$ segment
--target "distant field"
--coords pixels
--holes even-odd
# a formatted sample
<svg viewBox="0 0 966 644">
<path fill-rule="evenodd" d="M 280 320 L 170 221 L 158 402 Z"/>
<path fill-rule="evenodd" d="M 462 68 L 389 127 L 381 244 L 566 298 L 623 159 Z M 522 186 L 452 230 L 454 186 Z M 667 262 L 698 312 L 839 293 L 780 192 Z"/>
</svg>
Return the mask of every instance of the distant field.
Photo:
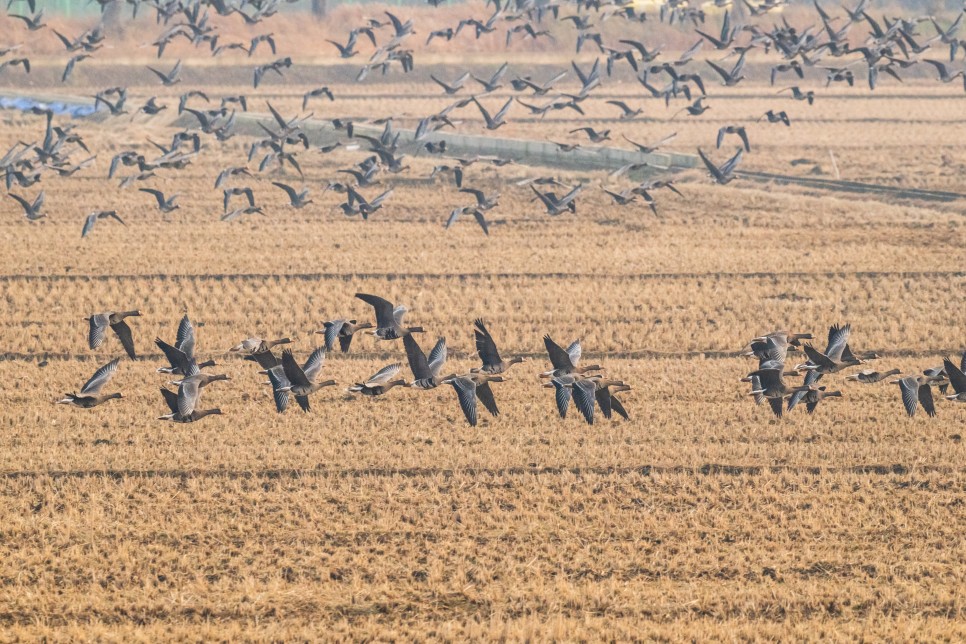
<svg viewBox="0 0 966 644">
<path fill-rule="evenodd" d="M 854 349 L 879 352 L 874 368 L 918 371 L 962 350 L 964 203 L 901 201 L 739 181 L 720 188 L 696 170 L 675 177 L 683 198 L 661 190 L 655 215 L 643 204 L 617 209 L 600 186 L 629 187 L 600 173 L 556 173 L 562 181 L 586 183 L 576 214 L 550 219 L 515 180 L 554 173 L 547 168 L 471 166 L 465 183 L 503 192 L 488 239 L 470 219 L 443 231 L 449 210 L 472 201 L 446 178 L 424 181 L 439 158 L 411 158 L 411 169 L 364 192 L 371 196 L 394 184 L 395 193 L 369 222 L 345 218 L 337 208 L 344 196 L 321 190 L 363 152 L 299 153 L 315 204 L 294 212 L 270 181 L 302 182 L 292 171 L 233 181 L 253 188 L 266 214 L 224 224 L 215 177 L 223 167 L 243 163 L 250 139 L 210 145 L 190 167 L 137 184 L 180 193 L 181 209 L 162 216 L 150 196 L 105 180 L 111 156 L 127 148 L 155 154 L 147 138 L 167 143 L 173 131 L 144 115 L 76 125 L 97 157 L 95 166 L 67 179 L 44 180 L 49 218 L 29 225 L 11 199 L 0 210 L 0 334 L 5 410 L 0 417 L 0 626 L 12 640 L 58 635 L 90 639 L 239 638 L 506 639 L 962 639 L 966 567 L 962 498 L 966 491 L 965 406 L 940 401 L 938 418 L 906 418 L 895 385 L 858 385 L 827 377 L 845 398 L 824 402 L 811 417 L 798 408 L 781 422 L 750 400 L 740 380 L 755 364 L 736 353 L 752 336 L 777 328 L 813 332 L 821 345 L 832 323 L 852 322 Z M 782 107 L 794 125 L 749 125 L 753 147 L 743 168 L 834 179 L 833 155 L 842 179 L 966 193 L 966 122 L 961 92 L 913 83 L 862 99 L 834 90 L 810 107 L 751 84 L 719 93 L 703 118 L 678 117 L 627 81 L 606 85 L 586 106 L 591 123 L 645 142 L 676 130 L 675 151 L 708 150 L 718 127 Z M 329 355 L 323 375 L 341 383 L 312 397 L 313 412 L 276 414 L 264 375 L 226 350 L 244 337 L 299 335 L 296 356 L 307 357 L 323 319 L 371 315 L 353 293 L 375 292 L 409 307 L 425 348 L 445 335 L 453 371 L 474 366 L 472 320 L 484 316 L 506 355 L 528 355 L 494 391 L 502 414 L 467 427 L 452 389 L 392 391 L 379 400 L 349 399 L 345 387 L 390 362 L 406 362 L 401 346 L 359 337 L 348 356 Z M 541 337 L 548 332 L 561 343 L 582 338 L 585 356 L 634 387 L 622 397 L 632 419 L 586 425 L 575 410 L 563 421 L 536 375 L 548 367 Z M 203 402 L 226 413 L 191 425 L 163 424 L 155 335 L 171 340 L 185 310 L 198 325 L 198 354 L 215 358 L 232 380 L 206 388 Z M 132 308 L 145 314 L 131 322 L 142 360 L 123 362 L 111 386 L 126 397 L 91 411 L 52 404 L 121 351 L 113 336 L 95 353 L 87 349 L 85 317 L 95 311 Z M 319 118 L 391 113 L 406 128 L 448 103 L 425 78 L 408 84 L 362 86 L 319 78 L 338 98 L 309 106 Z M 251 111 L 265 112 L 264 99 L 293 116 L 312 80 L 292 86 L 215 86 L 212 97 L 250 91 Z M 528 120 L 516 105 L 502 136 L 565 140 L 579 124 L 560 115 Z M 42 136 L 42 117 L 0 112 L 0 148 Z M 646 120 L 618 125 L 604 95 L 644 104 Z M 178 92 L 145 83 L 131 86 L 133 106 L 156 94 L 174 109 Z M 81 225 L 88 212 L 116 208 L 127 226 L 104 220 L 82 241 Z M 77 82 L 63 92 L 89 96 L 103 86 L 80 74 Z M 459 132 L 482 131 L 476 110 L 459 112 Z"/>
</svg>

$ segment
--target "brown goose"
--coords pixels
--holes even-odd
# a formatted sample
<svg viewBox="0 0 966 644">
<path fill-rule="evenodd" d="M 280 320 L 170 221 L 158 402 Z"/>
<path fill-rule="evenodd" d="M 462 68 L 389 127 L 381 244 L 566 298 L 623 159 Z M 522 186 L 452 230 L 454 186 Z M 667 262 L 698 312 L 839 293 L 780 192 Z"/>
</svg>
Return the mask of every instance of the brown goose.
<svg viewBox="0 0 966 644">
<path fill-rule="evenodd" d="M 867 384 L 872 384 L 877 383 L 890 377 L 901 373 L 900 369 L 894 369 L 884 372 L 879 372 L 867 369 L 855 374 L 850 375 L 846 377 L 845 381 L 859 382 Z"/>
<path fill-rule="evenodd" d="M 305 363 L 304 367 L 299 366 L 290 349 L 282 352 L 281 364 L 267 371 L 273 390 L 273 395 L 277 410 L 280 414 L 287 408 L 290 394 L 294 396 L 300 408 L 307 413 L 310 409 L 308 395 L 328 386 L 332 386 L 336 384 L 335 380 L 318 381 L 317 377 L 323 366 L 325 357 L 325 349 L 321 347 L 314 350 Z"/>
<path fill-rule="evenodd" d="M 88 341 L 90 349 L 95 350 L 101 346 L 105 338 L 107 328 L 110 327 L 118 337 L 128 356 L 132 359 L 137 359 L 131 330 L 124 318 L 142 315 L 138 309 L 132 311 L 99 313 L 84 319 L 89 322 L 89 328 Z"/>
<path fill-rule="evenodd" d="M 372 331 L 365 331 L 365 333 L 373 335 L 376 339 L 385 340 L 391 340 L 398 339 L 410 333 L 423 332 L 423 327 L 402 327 L 402 320 L 407 311 L 406 307 L 401 305 L 394 307 L 392 303 L 378 296 L 360 293 L 356 293 L 355 297 L 373 306 L 376 318 L 376 329 Z"/>
<path fill-rule="evenodd" d="M 447 358 L 447 350 L 445 338 L 440 338 L 430 352 L 428 358 L 419 346 L 414 336 L 410 334 L 403 337 L 403 341 L 410 367 L 413 373 L 414 381 L 409 385 L 413 388 L 428 390 L 438 387 L 444 379 L 440 377 L 440 372 Z"/>
<path fill-rule="evenodd" d="M 358 323 L 355 319 L 348 320 L 342 319 L 327 321 L 323 323 L 324 329 L 315 332 L 318 334 L 324 334 L 326 351 L 333 352 L 336 339 L 339 341 L 340 349 L 343 353 L 347 353 L 350 347 L 354 334 L 359 331 L 372 328 L 373 324 L 369 322 Z"/>
<path fill-rule="evenodd" d="M 474 324 L 475 341 L 478 354 L 483 364 L 479 367 L 472 368 L 471 373 L 482 372 L 496 375 L 507 372 L 512 365 L 522 362 L 526 359 L 518 356 L 505 360 L 501 357 L 492 336 L 486 327 L 483 319 L 477 319 Z"/>
<path fill-rule="evenodd" d="M 794 387 L 788 386 L 784 379 L 784 372 L 780 369 L 772 368 L 758 370 L 749 374 L 748 378 L 757 378 L 758 387 L 752 390 L 749 395 L 756 396 L 763 396 L 768 400 L 773 412 L 777 417 L 781 418 L 783 414 L 783 399 L 787 396 L 801 392 L 808 392 L 814 390 L 814 386 L 810 384 Z"/>
<path fill-rule="evenodd" d="M 123 397 L 121 393 L 100 394 L 101 389 L 112 377 L 117 370 L 121 358 L 117 358 L 97 369 L 90 379 L 81 388 L 80 394 L 70 393 L 65 394 L 65 398 L 58 401 L 58 404 L 70 404 L 83 408 L 92 408 L 112 399 L 119 399 Z"/>
<path fill-rule="evenodd" d="M 194 422 L 210 415 L 222 415 L 221 410 L 217 408 L 202 410 L 194 410 L 189 416 L 182 416 L 178 410 L 178 394 L 161 386 L 160 390 L 162 394 L 163 398 L 171 413 L 158 417 L 158 420 L 166 420 L 179 423 L 185 423 Z"/>
<path fill-rule="evenodd" d="M 630 386 L 616 380 L 598 380 L 594 382 L 596 387 L 595 396 L 597 403 L 606 419 L 612 418 L 612 412 L 616 412 L 626 420 L 629 420 L 629 416 L 621 401 L 616 398 L 616 394 L 631 390 Z"/>
<path fill-rule="evenodd" d="M 578 409 L 584 417 L 588 424 L 594 424 L 594 405 L 596 398 L 596 381 L 600 379 L 601 375 L 594 375 L 585 377 L 579 374 L 565 374 L 560 376 L 552 376 L 550 382 L 543 385 L 548 388 L 553 387 L 555 391 L 555 400 L 558 412 L 561 418 L 565 418 L 571 399 L 573 400 Z"/>
<path fill-rule="evenodd" d="M 385 366 L 364 382 L 355 384 L 347 389 L 351 393 L 360 393 L 365 396 L 376 396 L 384 394 L 396 386 L 407 386 L 408 383 L 403 379 L 389 380 L 399 373 L 401 366 L 399 363 Z"/>
<path fill-rule="evenodd" d="M 899 385 L 902 397 L 902 401 L 908 416 L 914 417 L 920 404 L 930 418 L 936 416 L 936 412 L 931 387 L 934 378 L 924 374 L 922 375 L 914 375 L 891 381 L 889 383 Z"/>
<path fill-rule="evenodd" d="M 580 359 L 582 351 L 580 341 L 576 340 L 565 350 L 555 343 L 549 335 L 544 335 L 544 343 L 554 369 L 538 374 L 542 377 L 557 377 L 574 374 L 583 374 L 589 371 L 598 371 L 603 368 L 599 365 L 592 365 L 581 367 L 576 366 Z"/>
<path fill-rule="evenodd" d="M 494 416 L 498 416 L 499 412 L 489 382 L 503 382 L 507 379 L 501 375 L 494 375 L 478 372 L 457 376 L 451 376 L 442 380 L 442 384 L 451 384 L 456 390 L 461 408 L 467 420 L 471 426 L 477 426 L 477 400 Z"/>
<path fill-rule="evenodd" d="M 209 384 L 216 381 L 226 381 L 231 379 L 225 374 L 210 374 L 199 372 L 199 373 L 189 376 L 183 378 L 179 381 L 173 381 L 168 384 L 178 385 L 178 413 L 183 417 L 190 417 L 194 411 L 196 405 L 200 396 L 200 390 Z"/>
</svg>

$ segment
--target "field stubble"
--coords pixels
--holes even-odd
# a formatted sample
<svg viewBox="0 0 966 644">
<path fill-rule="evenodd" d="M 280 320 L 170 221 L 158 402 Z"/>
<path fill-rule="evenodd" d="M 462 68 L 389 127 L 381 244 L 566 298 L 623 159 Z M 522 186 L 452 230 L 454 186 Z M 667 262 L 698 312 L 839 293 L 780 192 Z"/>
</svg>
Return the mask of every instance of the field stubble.
<svg viewBox="0 0 966 644">
<path fill-rule="evenodd" d="M 471 167 L 468 182 L 504 193 L 488 240 L 469 222 L 441 234 L 446 212 L 470 201 L 447 183 L 399 183 L 387 207 L 366 224 L 344 219 L 320 185 L 358 157 L 341 151 L 303 163 L 316 203 L 297 213 L 282 205 L 281 195 L 262 176 L 250 181 L 268 216 L 232 224 L 220 223 L 221 193 L 211 188 L 216 173 L 243 153 L 245 140 L 206 151 L 204 161 L 150 185 L 181 194 L 182 210 L 162 217 L 148 196 L 104 181 L 110 154 L 130 146 L 147 151 L 146 131 L 137 124 L 111 130 L 81 126 L 98 156 L 95 170 L 45 184 L 50 218 L 28 226 L 8 204 L 0 221 L 0 298 L 5 308 L 0 337 L 11 359 L 0 363 L 5 390 L 0 443 L 0 624 L 11 637 L 295 639 L 301 637 L 582 639 L 793 637 L 956 639 L 964 635 L 962 500 L 966 482 L 961 438 L 965 409 L 941 403 L 937 419 L 905 418 L 894 385 L 859 386 L 828 378 L 846 397 L 779 421 L 750 402 L 738 380 L 752 365 L 732 354 L 752 335 L 778 326 L 823 336 L 828 323 L 851 321 L 855 348 L 883 353 L 876 367 L 917 371 L 963 344 L 956 295 L 964 286 L 961 206 L 886 203 L 737 184 L 728 189 L 709 187 L 695 172 L 680 179 L 686 199 L 661 194 L 658 217 L 642 207 L 617 211 L 594 186 L 580 198 L 578 215 L 551 220 L 489 168 Z M 410 306 L 410 319 L 451 343 L 454 366 L 472 365 L 471 318 L 484 315 L 506 354 L 533 355 L 495 389 L 502 415 L 466 428 L 452 390 L 394 391 L 379 401 L 348 399 L 342 388 L 386 363 L 404 359 L 399 347 L 358 339 L 350 357 L 330 355 L 324 373 L 342 385 L 314 396 L 312 413 L 277 415 L 253 365 L 225 354 L 228 347 L 251 334 L 301 336 L 295 354 L 305 357 L 323 318 L 369 312 L 351 296 L 358 291 L 377 293 Z M 905 132 L 867 119 L 916 107 L 908 98 L 837 102 L 833 95 L 788 129 L 761 126 L 747 167 L 766 170 L 805 156 L 824 168 L 831 147 L 848 178 L 963 191 L 964 146 L 946 135 L 944 98 Z M 635 387 L 624 395 L 632 420 L 594 425 L 555 417 L 551 393 L 537 386 L 543 333 L 563 342 L 582 337 L 586 354 Z M 214 356 L 233 380 L 208 387 L 203 402 L 227 414 L 192 425 L 163 425 L 154 335 L 171 340 L 184 310 L 198 323 L 199 354 Z M 89 412 L 52 405 L 120 351 L 113 336 L 98 353 L 86 350 L 84 315 L 134 306 L 146 315 L 131 322 L 143 361 L 124 361 L 110 387 L 126 396 Z M 678 129 L 680 150 L 703 144 L 719 123 L 712 119 L 626 126 L 631 139 Z M 765 88 L 758 97 L 717 101 L 714 119 L 740 119 L 773 106 Z M 118 208 L 128 225 L 101 225 L 81 242 L 82 216 L 106 206 Z M 507 127 L 507 135 L 560 136 L 571 124 L 552 119 Z M 9 145 L 39 120 L 4 114 L 0 142 Z M 443 105 L 436 100 L 386 102 L 382 109 L 415 116 Z M 371 102 L 350 98 L 338 109 L 374 112 Z M 513 165 L 499 175 L 520 178 L 543 172 Z M 427 175 L 433 161 L 415 159 L 412 176 Z M 297 90 L 277 102 L 294 113 Z M 162 141 L 168 131 L 149 125 L 147 133 Z M 576 173 L 565 180 L 601 180 Z"/>
</svg>

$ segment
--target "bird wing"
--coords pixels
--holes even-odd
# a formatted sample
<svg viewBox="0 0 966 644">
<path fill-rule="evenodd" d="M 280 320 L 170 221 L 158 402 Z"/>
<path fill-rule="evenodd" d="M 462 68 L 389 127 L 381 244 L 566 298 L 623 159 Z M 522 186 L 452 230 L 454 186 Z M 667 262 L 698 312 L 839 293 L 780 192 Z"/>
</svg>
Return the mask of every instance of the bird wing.
<svg viewBox="0 0 966 644">
<path fill-rule="evenodd" d="M 485 196 L 483 192 L 479 190 L 471 188 L 460 188 L 459 192 L 470 194 L 474 196 L 476 200 L 478 205 L 482 205 L 485 200 Z"/>
<path fill-rule="evenodd" d="M 447 348 L 445 338 L 440 338 L 430 352 L 428 358 L 430 370 L 433 376 L 438 376 L 447 358 Z M 412 337 L 409 333 L 406 337 Z"/>
<path fill-rule="evenodd" d="M 626 420 L 629 420 L 629 415 L 628 413 L 620 401 L 615 396 L 611 396 L 610 400 L 613 410 L 616 412 Z"/>
<path fill-rule="evenodd" d="M 187 375 L 187 368 L 189 363 L 189 359 L 185 353 L 179 349 L 165 342 L 159 338 L 155 338 L 155 343 L 164 354 L 171 366 L 175 368 L 182 374 Z"/>
<path fill-rule="evenodd" d="M 801 400 L 805 398 L 809 391 L 796 391 L 790 396 L 787 406 L 787 411 L 791 411 Z M 815 370 L 811 370 L 806 373 L 803 384 L 806 385 L 813 385 L 821 379 L 822 375 Z"/>
<path fill-rule="evenodd" d="M 563 418 L 566 418 L 566 415 L 572 395 L 570 387 L 565 386 L 563 382 L 557 379 L 552 379 L 555 389 L 555 401 L 559 415 Z"/>
<path fill-rule="evenodd" d="M 476 386 L 476 395 L 478 399 L 489 413 L 494 416 L 498 416 L 500 412 L 498 408 L 489 383 L 486 382 Z"/>
<path fill-rule="evenodd" d="M 781 398 L 769 398 L 768 401 L 771 408 L 776 417 L 782 418 L 783 414 L 783 402 Z"/>
<path fill-rule="evenodd" d="M 485 218 L 484 214 L 478 209 L 473 209 L 472 213 L 476 221 L 480 226 L 486 235 L 488 236 L 489 233 L 488 228 L 488 223 Z"/>
<path fill-rule="evenodd" d="M 475 322 L 475 341 L 478 354 L 484 366 L 499 365 L 502 361 L 496 345 L 490 333 L 486 328 L 483 319 L 477 319 Z"/>
<path fill-rule="evenodd" d="M 268 375 L 273 388 L 273 397 L 276 407 L 278 413 L 282 413 L 286 410 L 289 403 L 290 396 L 287 388 L 290 384 L 280 368 L 273 368 L 268 370 Z"/>
<path fill-rule="evenodd" d="M 286 378 L 292 385 L 296 385 L 306 386 L 310 384 L 309 380 L 301 367 L 295 360 L 291 350 L 285 350 L 282 354 L 281 363 Z"/>
<path fill-rule="evenodd" d="M 740 147 L 733 157 L 732 157 L 722 166 L 721 170 L 724 175 L 730 175 L 740 163 L 745 149 Z"/>
<path fill-rule="evenodd" d="M 588 424 L 594 424 L 594 414 L 595 392 L 596 386 L 592 380 L 578 380 L 573 385 L 573 398 L 576 406 L 581 412 Z"/>
<path fill-rule="evenodd" d="M 300 408 L 305 412 L 310 411 L 310 404 L 308 396 L 296 395 L 295 399 Z"/>
<path fill-rule="evenodd" d="M 834 325 L 830 327 L 828 335 L 828 344 L 825 354 L 834 360 L 840 360 L 843 352 L 850 336 L 850 323 L 843 325 Z"/>
<path fill-rule="evenodd" d="M 396 325 L 401 325 L 404 317 L 408 310 L 404 305 L 397 305 L 392 312 L 393 319 Z"/>
<path fill-rule="evenodd" d="M 89 380 L 85 383 L 81 389 L 81 394 L 98 394 L 102 388 L 112 377 L 117 370 L 120 361 L 119 357 L 97 369 Z"/>
<path fill-rule="evenodd" d="M 802 348 L 809 360 L 811 362 L 819 366 L 823 366 L 827 368 L 833 368 L 835 365 L 833 361 L 824 354 L 821 353 L 809 344 L 805 343 Z"/>
<path fill-rule="evenodd" d="M 559 369 L 566 368 L 571 370 L 574 366 L 570 355 L 554 342 L 549 335 L 544 335 L 545 346 L 551 362 L 555 369 Z"/>
<path fill-rule="evenodd" d="M 298 194 L 293 187 L 287 185 L 280 182 L 272 182 L 272 186 L 273 185 L 285 191 L 289 197 L 290 200 L 294 202 L 298 199 Z"/>
<path fill-rule="evenodd" d="M 595 399 L 605 418 L 610 419 L 612 415 L 612 406 L 611 401 L 612 397 L 608 387 L 602 387 L 595 390 Z"/>
<path fill-rule="evenodd" d="M 923 408 L 930 417 L 936 417 L 936 412 L 931 387 L 927 384 L 923 384 L 918 387 L 918 399 Z"/>
<path fill-rule="evenodd" d="M 457 393 L 460 406 L 469 424 L 475 427 L 478 421 L 477 410 L 477 385 L 472 379 L 461 377 L 455 378 L 452 382 L 453 386 Z"/>
<path fill-rule="evenodd" d="M 415 338 L 410 333 L 404 336 L 403 341 L 409 364 L 415 379 L 420 380 L 432 377 L 434 374 L 431 369 L 426 357 Z"/>
<path fill-rule="evenodd" d="M 178 413 L 178 397 L 177 393 L 163 387 L 161 387 L 160 390 L 165 403 L 169 409 L 171 413 L 176 414 Z"/>
<path fill-rule="evenodd" d="M 388 381 L 400 371 L 401 366 L 399 363 L 388 365 L 379 370 L 364 383 L 367 386 L 372 386 L 384 384 Z"/>
<path fill-rule="evenodd" d="M 345 319 L 340 319 L 327 322 L 325 324 L 325 329 L 324 340 L 325 348 L 329 351 L 333 350 L 336 340 L 339 336 L 339 334 L 345 324 Z"/>
<path fill-rule="evenodd" d="M 386 299 L 373 295 L 361 293 L 356 293 L 355 297 L 365 302 L 373 307 L 375 314 L 378 328 L 387 328 L 394 324 L 393 304 Z"/>
<path fill-rule="evenodd" d="M 699 156 L 712 176 L 718 181 L 721 182 L 725 180 L 724 174 L 703 152 L 699 147 L 698 152 Z"/>
<path fill-rule="evenodd" d="M 88 341 L 90 349 L 96 349 L 100 347 L 104 340 L 105 334 L 110 317 L 106 314 L 96 314 L 89 317 L 89 328 Z"/>
<path fill-rule="evenodd" d="M 200 389 L 197 381 L 193 380 L 183 380 L 179 386 L 177 403 L 178 407 L 178 413 L 185 418 L 189 417 L 194 410 L 200 394 Z"/>
<path fill-rule="evenodd" d="M 908 415 L 911 417 L 915 416 L 919 394 L 918 390 L 919 386 L 916 377 L 908 377 L 900 380 L 899 383 L 902 397 L 902 401 Z"/>
<path fill-rule="evenodd" d="M 33 210 L 33 206 L 23 198 L 17 195 L 12 193 L 8 193 L 8 195 L 17 201 L 21 205 L 25 212 L 25 214 L 29 214 Z"/>
<path fill-rule="evenodd" d="M 193 357 L 194 352 L 195 338 L 194 328 L 187 314 L 185 314 L 180 321 L 177 333 L 175 346 L 179 349 L 188 357 Z"/>
<path fill-rule="evenodd" d="M 581 345 L 580 340 L 575 340 L 567 347 L 566 351 L 570 358 L 572 364 L 576 366 L 579 362 L 582 354 L 582 349 Z"/>
<path fill-rule="evenodd" d="M 494 118 L 495 122 L 500 122 L 504 120 L 515 98 L 511 97 L 503 106 L 497 113 Z"/>
<path fill-rule="evenodd" d="M 93 228 L 96 222 L 97 216 L 91 213 L 85 220 L 82 230 L 82 238 L 86 237 L 90 232 Z"/>
<path fill-rule="evenodd" d="M 128 356 L 132 359 L 136 359 L 136 355 L 132 332 L 129 326 L 124 320 L 117 321 L 117 323 L 110 325 L 112 329 L 118 337 Z"/>
<path fill-rule="evenodd" d="M 315 382 L 320 371 L 324 365 L 327 350 L 323 347 L 319 347 L 314 350 L 304 364 L 303 371 L 306 378 L 311 382 Z"/>
</svg>

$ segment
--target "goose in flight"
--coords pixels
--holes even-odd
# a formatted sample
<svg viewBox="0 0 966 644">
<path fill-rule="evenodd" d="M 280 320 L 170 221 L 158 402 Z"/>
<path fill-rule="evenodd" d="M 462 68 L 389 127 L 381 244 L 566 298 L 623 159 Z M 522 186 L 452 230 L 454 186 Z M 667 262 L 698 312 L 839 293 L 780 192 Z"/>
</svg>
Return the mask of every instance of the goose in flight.
<svg viewBox="0 0 966 644">
<path fill-rule="evenodd" d="M 350 393 L 360 393 L 365 396 L 376 396 L 383 395 L 394 387 L 399 386 L 405 387 L 408 383 L 403 378 L 392 380 L 400 371 L 401 365 L 397 363 L 385 366 L 364 382 L 355 384 L 347 389 Z"/>
<path fill-rule="evenodd" d="M 428 357 L 424 353 L 413 335 L 408 334 L 402 338 L 407 357 L 414 379 L 410 386 L 419 389 L 432 389 L 438 387 L 444 379 L 439 376 L 447 358 L 447 350 L 445 338 L 440 338 L 430 352 Z"/>
<path fill-rule="evenodd" d="M 372 328 L 373 324 L 369 322 L 358 323 L 355 319 L 348 320 L 344 319 L 338 319 L 330 321 L 323 322 L 324 329 L 315 332 L 318 334 L 324 334 L 324 339 L 326 351 L 330 352 L 334 350 L 336 340 L 338 339 L 341 352 L 346 354 L 350 347 L 354 335 L 359 331 Z"/>
<path fill-rule="evenodd" d="M 297 363 L 291 351 L 287 349 L 282 352 L 281 364 L 268 370 L 268 374 L 272 388 L 277 411 L 281 413 L 285 411 L 288 405 L 290 394 L 294 396 L 300 408 L 305 412 L 310 411 L 309 395 L 325 387 L 337 385 L 334 380 L 319 381 L 318 376 L 323 366 L 326 353 L 325 347 L 319 347 L 312 352 L 303 367 Z"/>
<path fill-rule="evenodd" d="M 373 307 L 376 318 L 376 327 L 374 331 L 365 331 L 365 333 L 371 335 L 380 340 L 394 340 L 415 332 L 423 332 L 423 327 L 402 327 L 402 320 L 407 311 L 407 307 L 400 305 L 394 307 L 392 303 L 378 296 L 356 292 L 355 297 L 369 304 Z"/>
<path fill-rule="evenodd" d="M 121 358 L 116 358 L 110 362 L 98 368 L 92 376 L 82 387 L 79 394 L 71 393 L 65 394 L 64 398 L 58 401 L 58 404 L 70 404 L 77 407 L 86 408 L 91 408 L 113 399 L 119 399 L 123 397 L 121 393 L 101 394 L 100 391 L 113 376 L 117 370 Z"/>
<path fill-rule="evenodd" d="M 131 329 L 125 320 L 126 318 L 140 316 L 140 310 L 132 310 L 130 311 L 98 313 L 84 319 L 89 322 L 88 342 L 90 350 L 96 350 L 103 344 L 108 326 L 116 334 L 127 354 L 132 360 L 137 358 Z"/>
</svg>

